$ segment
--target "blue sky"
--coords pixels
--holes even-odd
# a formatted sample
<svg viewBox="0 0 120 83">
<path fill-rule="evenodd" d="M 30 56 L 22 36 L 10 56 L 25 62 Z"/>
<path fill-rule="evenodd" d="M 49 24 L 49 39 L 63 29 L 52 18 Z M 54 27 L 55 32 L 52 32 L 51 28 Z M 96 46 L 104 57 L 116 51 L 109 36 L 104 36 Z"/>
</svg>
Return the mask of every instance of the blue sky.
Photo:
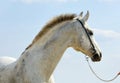
<svg viewBox="0 0 120 83">
<path fill-rule="evenodd" d="M 48 20 L 57 15 L 65 13 L 74 13 L 79 14 L 83 10 L 85 14 L 88 9 L 90 13 L 90 17 L 88 23 L 90 27 L 94 30 L 94 34 L 97 41 L 102 51 L 103 57 L 102 61 L 98 63 L 91 63 L 93 67 L 102 78 L 107 79 L 111 78 L 119 71 L 120 71 L 120 23 L 120 0 L 68 0 L 19 0 L 0 0 L 0 47 L 1 45 L 0 52 L 0 56 L 8 56 L 16 58 L 20 57 L 21 54 L 24 50 L 31 42 L 34 37 L 38 33 Z M 77 52 L 71 48 L 69 48 L 65 53 L 63 57 L 57 67 L 54 73 L 56 83 L 104 83 L 100 81 L 90 72 L 90 71 L 86 62 L 83 54 L 79 52 Z M 120 83 L 120 76 L 118 79 L 110 83 Z"/>
</svg>

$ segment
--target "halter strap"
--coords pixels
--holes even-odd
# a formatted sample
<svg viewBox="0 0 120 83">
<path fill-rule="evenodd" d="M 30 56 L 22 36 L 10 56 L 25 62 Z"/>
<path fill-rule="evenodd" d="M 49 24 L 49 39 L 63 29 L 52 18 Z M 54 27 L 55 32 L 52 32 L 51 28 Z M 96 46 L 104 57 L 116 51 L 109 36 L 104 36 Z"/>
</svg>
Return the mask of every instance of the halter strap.
<svg viewBox="0 0 120 83">
<path fill-rule="evenodd" d="M 94 52 L 95 55 L 96 52 L 95 47 L 91 39 L 87 30 L 81 20 L 77 19 L 76 19 L 82 26 L 85 32 L 86 33 L 89 40 L 93 48 Z"/>
<path fill-rule="evenodd" d="M 117 74 L 112 78 L 107 80 L 102 78 L 99 76 L 97 74 L 93 69 L 91 65 L 90 66 L 89 57 L 84 56 L 86 57 L 86 60 L 91 71 L 98 79 L 104 82 L 109 82 L 114 81 L 119 75 L 120 77 L 120 72 Z"/>
<path fill-rule="evenodd" d="M 86 56 L 86 60 L 90 69 L 95 76 L 100 80 L 104 82 L 110 82 L 116 79 L 120 74 L 120 72 L 114 77 L 113 78 L 109 80 L 105 80 L 99 77 L 96 73 L 91 66 L 89 62 L 89 58 L 87 57 Z M 82 26 L 85 31 L 90 42 L 95 52 L 93 53 L 96 53 L 95 47 L 94 44 L 93 44 L 88 32 L 81 20 L 77 19 L 76 19 Z"/>
</svg>

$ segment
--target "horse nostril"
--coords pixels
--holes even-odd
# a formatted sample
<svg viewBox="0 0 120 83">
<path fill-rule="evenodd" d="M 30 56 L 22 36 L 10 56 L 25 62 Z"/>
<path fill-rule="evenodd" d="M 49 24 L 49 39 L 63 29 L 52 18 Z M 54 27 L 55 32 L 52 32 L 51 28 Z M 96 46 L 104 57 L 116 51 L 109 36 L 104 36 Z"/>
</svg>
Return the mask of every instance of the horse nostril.
<svg viewBox="0 0 120 83">
<path fill-rule="evenodd" d="M 91 57 L 92 61 L 100 61 L 102 56 L 101 52 L 100 54 L 96 53 L 97 54 L 94 54 L 92 58 Z"/>
<path fill-rule="evenodd" d="M 97 54 L 96 54 L 92 57 L 95 59 L 96 59 L 100 56 Z"/>
</svg>

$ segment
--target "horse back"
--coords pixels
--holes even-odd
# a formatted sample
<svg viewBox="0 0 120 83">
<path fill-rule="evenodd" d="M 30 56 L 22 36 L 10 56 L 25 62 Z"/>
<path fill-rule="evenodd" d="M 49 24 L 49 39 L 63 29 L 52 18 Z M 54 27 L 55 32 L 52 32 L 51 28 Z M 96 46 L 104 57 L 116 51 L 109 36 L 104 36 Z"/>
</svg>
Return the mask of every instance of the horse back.
<svg viewBox="0 0 120 83">
<path fill-rule="evenodd" d="M 12 78 L 11 71 L 12 67 L 13 66 L 9 65 L 16 61 L 16 59 L 8 57 L 0 57 L 0 83 L 13 83 L 15 82 L 9 80 Z"/>
<path fill-rule="evenodd" d="M 8 65 L 11 63 L 12 63 L 17 60 L 15 58 L 7 57 L 0 57 L 0 67 Z"/>
</svg>

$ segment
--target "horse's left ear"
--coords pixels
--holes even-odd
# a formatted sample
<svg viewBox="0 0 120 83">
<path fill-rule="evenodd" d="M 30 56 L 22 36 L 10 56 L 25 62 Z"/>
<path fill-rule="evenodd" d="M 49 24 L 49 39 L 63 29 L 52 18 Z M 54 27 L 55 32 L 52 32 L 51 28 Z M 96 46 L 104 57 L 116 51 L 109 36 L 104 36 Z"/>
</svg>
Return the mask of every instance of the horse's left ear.
<svg viewBox="0 0 120 83">
<path fill-rule="evenodd" d="M 79 15 L 82 19 L 83 16 L 83 10 Z"/>
<path fill-rule="evenodd" d="M 86 22 L 88 20 L 89 16 L 89 11 L 87 11 L 87 13 L 83 18 L 84 21 Z"/>
<path fill-rule="evenodd" d="M 80 16 L 78 16 L 73 19 L 82 19 L 83 15 L 83 12 L 82 12 L 78 15 Z"/>
</svg>

